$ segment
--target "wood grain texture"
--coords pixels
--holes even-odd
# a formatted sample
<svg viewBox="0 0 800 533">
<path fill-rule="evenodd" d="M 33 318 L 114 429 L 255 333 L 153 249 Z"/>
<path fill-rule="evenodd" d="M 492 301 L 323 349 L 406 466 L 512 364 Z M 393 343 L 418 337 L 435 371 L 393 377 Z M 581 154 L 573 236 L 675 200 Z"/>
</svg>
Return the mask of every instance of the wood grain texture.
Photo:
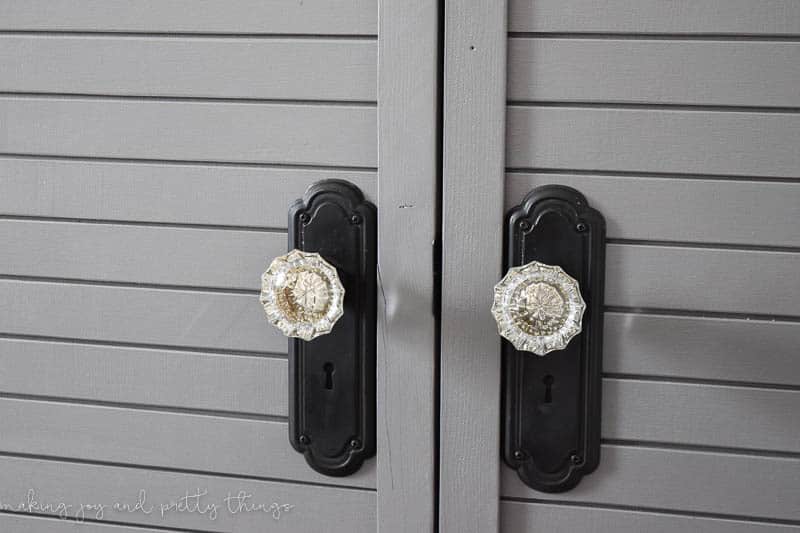
<svg viewBox="0 0 800 533">
<path fill-rule="evenodd" d="M 644 381 L 629 379 L 604 379 L 603 387 L 602 435 L 608 439 L 769 450 L 800 453 L 800 427 L 796 422 L 796 414 L 800 409 L 800 391 L 776 390 L 742 387 Z M 552 397 L 557 398 L 557 384 Z"/>
<path fill-rule="evenodd" d="M 49 160 L 7 157 L 0 157 L 0 214 L 11 215 L 176 223 L 250 226 L 283 229 L 287 227 L 287 209 L 311 184 L 324 179 L 345 179 L 357 185 L 371 200 L 376 198 L 376 180 L 374 172 L 328 169 L 264 168 L 230 165 L 131 163 L 71 160 Z"/>
<path fill-rule="evenodd" d="M 672 2 L 657 0 L 511 0 L 509 12 L 509 30 L 516 32 L 635 33 L 700 34 L 800 34 L 800 6 L 792 0 L 766 0 L 755 2 L 748 0 L 683 0 Z"/>
<path fill-rule="evenodd" d="M 466 2 L 446 1 L 444 6 L 443 183 L 442 277 L 440 377 L 440 469 L 439 530 L 443 533 L 460 533 L 464 531 L 497 532 L 498 524 L 500 390 L 500 362 L 497 329 L 489 311 L 491 304 L 491 288 L 501 275 L 501 242 L 498 237 L 503 208 L 506 73 L 506 1 L 483 2 L 471 0 Z"/>
<path fill-rule="evenodd" d="M 503 501 L 501 505 L 501 522 L 503 530 L 511 532 L 538 531 L 547 531 L 551 533 L 573 533 L 579 531 L 587 533 L 642 533 L 672 533 L 680 531 L 691 531 L 695 533 L 795 533 L 800 531 L 800 526 L 785 525 L 735 519 L 721 519 L 650 512 L 595 508 L 570 505 L 555 505 L 544 503 L 533 503 L 510 501 Z"/>
<path fill-rule="evenodd" d="M 0 153 L 179 160 L 336 165 L 376 167 L 376 110 L 372 106 L 154 101 L 98 98 L 0 97 Z"/>
<path fill-rule="evenodd" d="M 272 232 L 163 227 L 20 220 L 0 220 L 0 247 L 6 250 L 0 261 L 1 274 L 162 284 L 261 290 L 260 276 L 274 257 L 286 253 L 287 239 L 285 232 Z"/>
<path fill-rule="evenodd" d="M 309 0 L 288 3 L 282 0 L 206 0 L 200 6 L 194 0 L 172 0 L 166 3 L 159 0 L 140 0 L 134 3 L 124 0 L 4 0 L 0 5 L 0 30 L 136 32 L 226 33 L 274 34 L 357 34 L 374 35 L 377 31 L 377 4 L 367 0 Z"/>
<path fill-rule="evenodd" d="M 411 1 L 379 0 L 379 31 L 378 184 L 379 235 L 378 239 L 379 287 L 378 308 L 377 421 L 378 449 L 382 451 L 377 464 L 378 508 L 378 531 L 385 533 L 426 533 L 436 531 L 437 421 L 437 375 L 438 339 L 434 312 L 433 245 L 437 232 L 439 153 L 438 149 L 439 3 L 435 0 L 415 0 Z"/>
<path fill-rule="evenodd" d="M 47 401 L 0 399 L 0 412 L 8 427 L 0 436 L 0 452 L 62 457 L 89 461 L 139 465 L 245 476 L 297 480 L 331 484 L 331 478 L 319 474 L 308 467 L 304 458 L 287 445 L 287 424 L 283 422 L 146 410 L 71 404 Z M 375 487 L 374 461 L 369 461 L 357 474 L 336 481 L 342 486 Z"/>
<path fill-rule="evenodd" d="M 607 246 L 606 305 L 613 306 L 691 310 L 800 316 L 800 254 L 789 252 L 777 252 L 661 246 L 636 246 L 613 244 Z"/>
<path fill-rule="evenodd" d="M 374 41 L 360 40 L 229 38 L 196 38 L 65 36 L 2 35 L 0 39 L 0 71 L 9 74 L 0 78 L 0 92 L 14 92 L 152 96 L 243 98 L 309 100 L 374 101 L 376 97 L 376 45 Z"/>
<path fill-rule="evenodd" d="M 506 184 L 506 209 L 519 204 L 530 189 L 547 184 L 559 184 L 577 188 L 586 196 L 591 205 L 601 211 L 606 218 L 608 238 L 647 240 L 737 244 L 771 246 L 800 246 L 800 235 L 793 221 L 800 219 L 800 183 L 726 180 L 666 178 L 648 178 L 632 176 L 608 176 L 592 174 L 563 174 L 509 173 Z"/>
<path fill-rule="evenodd" d="M 0 500 L 7 502 L 25 501 L 27 488 L 35 487 L 43 501 L 73 504 L 73 513 L 80 511 L 80 504 L 135 504 L 140 490 L 145 490 L 146 502 L 156 507 L 151 514 L 105 510 L 105 520 L 145 524 L 155 527 L 175 527 L 188 531 L 230 533 L 247 533 L 268 530 L 314 533 L 331 530 L 330 525 L 335 522 L 338 531 L 358 533 L 375 533 L 375 492 L 360 490 L 342 490 L 337 488 L 231 478 L 207 475 L 152 471 L 144 469 L 93 465 L 0 456 L 0 468 L 14 483 L 0 485 Z M 269 507 L 272 503 L 294 505 L 276 521 L 270 512 L 251 512 L 229 513 L 224 500 L 228 494 L 235 496 L 241 491 L 252 495 L 251 502 Z M 210 520 L 210 513 L 165 511 L 163 518 L 159 506 L 175 502 L 187 493 L 194 494 L 198 489 L 209 491 L 201 503 L 220 505 L 216 520 Z M 93 524 L 81 523 L 65 530 L 95 532 Z M 50 533 L 43 522 L 41 528 L 12 530 L 16 532 Z M 100 529 L 99 533 L 118 533 L 113 529 Z M 61 533 L 63 528 L 52 530 Z"/>
<path fill-rule="evenodd" d="M 0 307 L 0 333 L 174 346 L 276 353 L 286 353 L 287 341 L 276 328 L 269 325 L 259 304 L 257 294 L 249 295 L 162 289 L 146 289 L 122 287 L 0 280 L 0 294 L 6 305 Z"/>
<path fill-rule="evenodd" d="M 515 101 L 606 102 L 711 105 L 796 107 L 800 105 L 800 63 L 796 59 L 800 51 L 800 42 L 640 40 L 511 38 L 509 42 L 509 67 L 508 98 Z"/>
<path fill-rule="evenodd" d="M 286 417 L 288 413 L 287 363 L 285 359 L 276 357 L 231 356 L 213 353 L 58 342 L 47 342 L 13 339 L 0 339 L 0 366 L 4 369 L 0 376 L 0 393 L 51 397 L 176 408 L 222 411 Z"/>
<path fill-rule="evenodd" d="M 800 498 L 800 486 L 797 482 L 800 471 L 800 459 L 689 451 L 642 447 L 603 445 L 599 469 L 583 479 L 580 485 L 567 493 L 550 495 L 534 491 L 522 484 L 514 471 L 503 468 L 503 495 L 507 497 L 592 503 L 675 510 L 794 520 L 800 519 L 800 508 L 795 504 Z"/>
<path fill-rule="evenodd" d="M 800 344 L 800 323 L 776 321 L 638 314 L 606 312 L 605 319 L 603 366 L 605 371 L 613 374 L 646 375 L 695 379 L 736 381 L 750 383 L 766 383 L 782 385 L 800 385 L 800 355 L 796 349 Z"/>
<path fill-rule="evenodd" d="M 507 165 L 513 168 L 535 168 L 683 173 L 784 177 L 796 177 L 800 162 L 800 114 L 791 113 L 721 112 L 689 110 L 659 110 L 568 107 L 512 106 L 508 107 Z"/>
</svg>

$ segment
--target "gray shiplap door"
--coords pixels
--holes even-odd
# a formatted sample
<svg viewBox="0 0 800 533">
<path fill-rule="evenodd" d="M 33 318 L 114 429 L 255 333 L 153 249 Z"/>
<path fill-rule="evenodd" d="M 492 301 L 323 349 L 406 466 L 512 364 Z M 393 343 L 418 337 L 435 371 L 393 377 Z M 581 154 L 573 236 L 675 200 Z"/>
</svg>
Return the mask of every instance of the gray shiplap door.
<svg viewBox="0 0 800 533">
<path fill-rule="evenodd" d="M 567 533 L 776 532 L 800 531 L 800 236 L 800 4 L 790 0 L 683 1 L 509 0 L 508 4 L 478 1 L 445 3 L 444 256 L 440 525 L 443 532 Z M 500 277 L 502 212 L 519 203 L 529 189 L 542 184 L 565 184 L 581 190 L 607 217 L 608 231 L 601 466 L 570 493 L 550 495 L 530 490 L 499 460 L 499 340 L 489 311 L 493 285 Z"/>
<path fill-rule="evenodd" d="M 420 19 L 387 7 L 380 17 L 374 0 L 236 1 L 0 0 L 0 457 L 0 531 L 58 533 L 82 529 L 95 533 L 169 531 L 234 532 L 319 532 L 432 531 L 434 520 L 434 404 L 435 332 L 431 241 L 435 236 L 436 145 L 427 135 L 435 135 L 437 19 L 435 1 L 412 1 Z M 332 478 L 314 473 L 288 443 L 286 340 L 267 323 L 258 303 L 259 276 L 272 257 L 285 252 L 287 208 L 312 182 L 332 178 L 351 180 L 379 207 L 381 289 L 378 376 L 379 454 L 352 477 Z M 267 512 L 230 512 L 225 496 L 251 493 L 250 504 L 266 504 Z M 79 508 L 83 505 L 135 504 L 142 494 L 153 511 Z M 159 510 L 189 494 L 184 509 Z M 26 509 L 30 489 L 40 505 Z M 403 44 L 408 33 L 417 36 L 410 47 Z"/>
</svg>

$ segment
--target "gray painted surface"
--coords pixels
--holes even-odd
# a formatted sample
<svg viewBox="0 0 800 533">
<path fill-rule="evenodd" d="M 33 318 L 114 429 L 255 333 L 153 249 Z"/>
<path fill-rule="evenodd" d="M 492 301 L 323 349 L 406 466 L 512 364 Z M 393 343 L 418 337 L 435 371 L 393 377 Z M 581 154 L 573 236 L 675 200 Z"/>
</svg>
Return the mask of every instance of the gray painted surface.
<svg viewBox="0 0 800 533">
<path fill-rule="evenodd" d="M 800 378 L 800 258 L 796 223 L 800 214 L 800 124 L 796 110 L 800 102 L 797 37 L 800 32 L 800 4 L 792 1 L 707 0 L 681 1 L 511 0 L 510 15 L 506 208 L 518 203 L 530 188 L 552 182 L 579 188 L 608 219 L 607 277 L 602 436 L 604 440 L 600 468 L 569 493 L 550 495 L 527 489 L 509 469 L 503 469 L 501 529 L 508 532 L 779 532 L 800 530 L 800 427 L 797 422 Z"/>
<path fill-rule="evenodd" d="M 434 420 L 434 325 L 430 243 L 435 232 L 436 114 L 436 55 L 423 73 L 418 62 L 436 43 L 436 3 L 428 2 L 424 26 L 406 12 L 383 13 L 379 38 L 377 2 L 359 0 L 130 2 L 82 0 L 32 1 L 0 0 L 0 247 L 4 249 L 0 267 L 0 413 L 8 427 L 0 437 L 0 503 L 25 501 L 27 488 L 36 488 L 41 501 L 67 504 L 133 502 L 142 488 L 153 505 L 167 504 L 198 488 L 210 491 L 207 500 L 220 505 L 228 493 L 253 492 L 252 504 L 292 504 L 277 520 L 271 511 L 233 514 L 221 509 L 215 521 L 198 512 L 146 513 L 107 512 L 102 521 L 84 524 L 0 511 L 0 530 L 31 532 L 269 531 L 370 533 L 393 530 L 404 516 L 408 531 L 433 530 Z M 287 442 L 287 340 L 267 324 L 257 298 L 261 271 L 286 248 L 287 207 L 312 183 L 329 177 L 354 181 L 379 208 L 383 232 L 380 253 L 383 296 L 379 418 L 392 423 L 376 456 L 352 477 L 332 478 L 315 473 Z M 377 85 L 379 45 L 386 57 L 405 57 L 407 28 L 426 33 L 427 43 L 405 67 L 405 78 L 392 80 L 402 65 L 384 69 L 383 90 Z M 389 127 L 400 118 L 410 120 L 395 140 L 377 130 L 379 110 Z M 426 438 L 427 462 L 419 461 L 420 439 Z"/>
</svg>

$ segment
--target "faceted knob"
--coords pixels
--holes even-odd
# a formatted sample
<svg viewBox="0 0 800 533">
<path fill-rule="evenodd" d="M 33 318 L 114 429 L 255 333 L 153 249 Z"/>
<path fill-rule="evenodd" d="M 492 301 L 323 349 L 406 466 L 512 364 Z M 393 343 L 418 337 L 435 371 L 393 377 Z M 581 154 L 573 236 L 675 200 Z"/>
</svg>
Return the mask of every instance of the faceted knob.
<svg viewBox="0 0 800 533">
<path fill-rule="evenodd" d="M 343 314 L 344 289 L 335 267 L 326 261 L 317 253 L 304 252 L 296 249 L 284 255 L 275 258 L 262 276 L 262 285 L 260 299 L 269 321 L 288 337 L 294 337 L 309 341 L 319 336 L 330 333 L 334 325 Z"/>
<path fill-rule="evenodd" d="M 573 337 L 579 334 L 582 328 L 582 319 L 586 306 L 580 292 L 579 284 L 560 267 L 534 261 L 525 265 L 511 268 L 494 289 L 494 301 L 491 310 L 497 323 L 500 335 L 510 341 L 517 350 L 532 352 L 541 356 L 553 351 L 564 349 Z"/>
</svg>

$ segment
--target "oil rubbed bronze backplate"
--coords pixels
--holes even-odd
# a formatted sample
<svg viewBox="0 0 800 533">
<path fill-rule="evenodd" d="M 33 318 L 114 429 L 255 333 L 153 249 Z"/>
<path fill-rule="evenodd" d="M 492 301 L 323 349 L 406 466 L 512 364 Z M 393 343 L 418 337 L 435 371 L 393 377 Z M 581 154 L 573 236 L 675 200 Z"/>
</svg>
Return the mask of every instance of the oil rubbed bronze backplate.
<svg viewBox="0 0 800 533">
<path fill-rule="evenodd" d="M 527 195 L 522 204 L 510 210 L 507 216 L 505 265 L 508 273 L 495 289 L 494 313 L 503 341 L 504 460 L 530 488 L 546 492 L 563 492 L 576 486 L 582 477 L 597 469 L 600 457 L 601 377 L 605 248 L 605 223 L 601 214 L 590 207 L 582 194 L 571 188 L 553 185 L 536 188 Z"/>
<path fill-rule="evenodd" d="M 304 455 L 311 468 L 325 475 L 344 476 L 354 473 L 376 451 L 375 404 L 377 223 L 376 209 L 354 185 L 337 179 L 315 183 L 289 210 L 289 248 L 297 251 L 277 259 L 289 261 L 290 265 L 277 264 L 264 274 L 278 290 L 275 305 L 275 323 L 291 334 L 289 341 L 289 431 L 291 446 Z M 262 291 L 262 301 L 271 297 Z"/>
</svg>

